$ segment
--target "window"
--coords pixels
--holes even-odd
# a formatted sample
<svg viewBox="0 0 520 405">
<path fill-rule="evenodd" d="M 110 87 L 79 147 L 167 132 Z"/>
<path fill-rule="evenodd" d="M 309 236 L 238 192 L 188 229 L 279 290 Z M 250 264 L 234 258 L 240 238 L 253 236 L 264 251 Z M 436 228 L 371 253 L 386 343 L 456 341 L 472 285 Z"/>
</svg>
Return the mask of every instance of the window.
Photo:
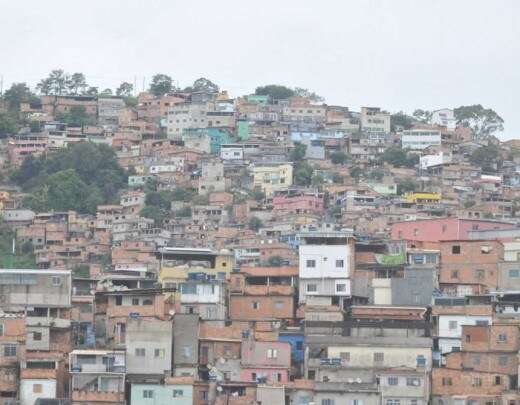
<svg viewBox="0 0 520 405">
<path fill-rule="evenodd" d="M 42 384 L 33 384 L 33 393 L 42 393 L 43 389 L 43 388 Z"/>
<path fill-rule="evenodd" d="M 61 277 L 57 276 L 52 276 L 52 285 L 55 286 L 60 286 L 61 284 Z"/>
<path fill-rule="evenodd" d="M 120 306 L 122 305 L 122 296 L 116 296 L 115 299 L 115 305 Z"/>
<path fill-rule="evenodd" d="M 208 400 L 208 391 L 201 391 L 200 394 L 201 400 L 206 401 Z"/>
<path fill-rule="evenodd" d="M 451 278 L 454 279 L 458 279 L 458 270 L 452 270 L 451 273 Z"/>
<path fill-rule="evenodd" d="M 408 386 L 420 386 L 421 384 L 421 379 L 416 377 L 408 377 L 406 380 L 407 387 Z"/>
<path fill-rule="evenodd" d="M 335 405 L 335 403 L 334 399 L 322 399 L 321 404 L 322 405 Z"/>
<path fill-rule="evenodd" d="M 275 308 L 278 309 L 283 309 L 284 305 L 285 304 L 281 301 L 277 301 L 279 302 L 275 302 Z"/>
<path fill-rule="evenodd" d="M 475 355 L 473 358 L 473 365 L 479 365 L 481 361 L 481 359 L 479 355 Z"/>
<path fill-rule="evenodd" d="M 452 248 L 452 254 L 459 254 L 461 253 L 461 249 L 460 245 L 453 245 Z"/>
<path fill-rule="evenodd" d="M 341 352 L 340 354 L 340 358 L 345 361 L 350 361 L 350 352 Z"/>
<path fill-rule="evenodd" d="M 307 287 L 307 292 L 309 293 L 313 293 L 317 292 L 317 284 L 307 284 L 306 289 Z"/>
<path fill-rule="evenodd" d="M 257 379 L 257 374 L 253 372 L 252 374 L 251 372 L 251 379 L 252 381 L 256 381 Z"/>
<path fill-rule="evenodd" d="M 8 344 L 4 346 L 4 357 L 15 357 L 17 354 L 17 346 L 13 344 Z"/>
<path fill-rule="evenodd" d="M 495 376 L 494 383 L 494 385 L 501 385 L 502 381 L 501 380 L 501 376 Z"/>
<path fill-rule="evenodd" d="M 508 356 L 506 356 L 502 355 L 504 356 L 499 356 L 498 361 L 499 365 L 504 366 L 506 366 L 508 363 Z"/>
<path fill-rule="evenodd" d="M 183 354 L 184 358 L 190 358 L 192 353 L 191 348 L 190 346 L 183 346 Z"/>
<path fill-rule="evenodd" d="M 418 405 L 418 400 L 414 399 L 410 400 L 410 405 Z"/>
<path fill-rule="evenodd" d="M 471 335 L 467 334 L 465 338 L 466 342 L 469 342 L 467 343 L 471 342 Z"/>
<path fill-rule="evenodd" d="M 154 352 L 154 357 L 157 358 L 164 358 L 165 356 L 165 349 L 155 349 Z"/>
<path fill-rule="evenodd" d="M 139 305 L 139 299 L 137 298 L 133 298 L 132 301 L 132 305 L 137 306 L 135 305 Z"/>
<path fill-rule="evenodd" d="M 336 268 L 343 268 L 344 266 L 344 260 L 338 260 L 340 259 L 336 260 Z"/>
<path fill-rule="evenodd" d="M 4 334 L 4 324 L 0 323 L 0 336 L 3 336 Z"/>
<path fill-rule="evenodd" d="M 397 377 L 391 376 L 393 377 L 388 377 L 388 385 L 391 386 L 397 386 L 398 384 L 398 377 Z"/>
<path fill-rule="evenodd" d="M 472 386 L 475 387 L 480 387 L 482 386 L 482 382 L 481 378 L 477 377 L 472 379 Z"/>
<path fill-rule="evenodd" d="M 338 293 L 342 293 L 346 292 L 346 284 L 340 283 L 342 284 L 336 284 L 336 292 Z"/>
<path fill-rule="evenodd" d="M 277 349 L 268 349 L 267 353 L 267 357 L 270 358 L 277 358 Z"/>
<path fill-rule="evenodd" d="M 444 224 L 442 226 L 442 233 L 445 233 L 447 230 L 447 226 L 448 225 Z"/>
<path fill-rule="evenodd" d="M 448 324 L 449 330 L 456 330 L 458 325 L 457 321 L 449 321 L 449 326 Z"/>
<path fill-rule="evenodd" d="M 253 309 L 258 310 L 260 307 L 260 302 L 256 301 L 253 301 L 252 304 Z"/>
<path fill-rule="evenodd" d="M 443 377 L 442 380 L 442 385 L 445 386 L 450 386 L 452 385 L 452 381 L 451 377 Z"/>
<path fill-rule="evenodd" d="M 42 339 L 42 333 L 38 332 L 33 332 L 33 341 L 41 341 Z"/>
<path fill-rule="evenodd" d="M 486 326 L 490 323 L 486 320 L 477 320 L 476 322 L 476 326 Z"/>
<path fill-rule="evenodd" d="M 386 405 L 400 405 L 400 400 L 398 399 L 387 399 L 386 401 Z"/>
<path fill-rule="evenodd" d="M 146 353 L 146 352 L 145 348 L 136 348 L 135 351 L 135 355 L 139 357 L 144 357 Z"/>
<path fill-rule="evenodd" d="M 498 342 L 506 342 L 507 340 L 507 334 L 502 333 L 498 335 Z"/>
<path fill-rule="evenodd" d="M 384 360 L 384 353 L 378 352 L 377 352 L 373 354 L 373 356 L 374 362 L 379 363 L 383 362 Z"/>
<path fill-rule="evenodd" d="M 273 380 L 277 382 L 281 382 L 282 378 L 282 374 L 277 372 L 273 373 Z"/>
<path fill-rule="evenodd" d="M 173 396 L 174 398 L 183 397 L 183 390 L 174 389 L 173 392 Z"/>
<path fill-rule="evenodd" d="M 306 263 L 306 267 L 309 268 L 315 268 L 316 266 L 316 260 L 307 260 Z"/>
<path fill-rule="evenodd" d="M 153 398 L 154 396 L 154 391 L 152 390 L 143 390 L 143 398 Z"/>
<path fill-rule="evenodd" d="M 511 269 L 513 270 L 509 270 L 509 277 L 512 278 L 516 278 L 520 277 L 520 270 L 516 269 Z"/>
<path fill-rule="evenodd" d="M 477 269 L 479 270 L 475 270 L 475 279 L 480 280 L 481 280 L 485 278 L 485 270 Z"/>
<path fill-rule="evenodd" d="M 351 405 L 363 405 L 363 400 L 355 399 L 354 398 L 351 402 Z"/>
</svg>

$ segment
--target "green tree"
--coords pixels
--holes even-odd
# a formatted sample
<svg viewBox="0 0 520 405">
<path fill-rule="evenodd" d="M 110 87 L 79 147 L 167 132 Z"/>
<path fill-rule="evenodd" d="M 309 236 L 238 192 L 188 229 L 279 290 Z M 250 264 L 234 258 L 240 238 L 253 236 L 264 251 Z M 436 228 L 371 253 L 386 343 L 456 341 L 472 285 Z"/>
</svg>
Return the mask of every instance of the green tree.
<svg viewBox="0 0 520 405">
<path fill-rule="evenodd" d="M 384 171 L 380 169 L 376 168 L 369 172 L 369 176 L 368 177 L 374 180 L 379 181 L 384 177 Z"/>
<path fill-rule="evenodd" d="M 265 193 L 260 190 L 256 190 L 252 192 L 252 196 L 255 200 L 259 202 L 263 201 L 266 197 Z"/>
<path fill-rule="evenodd" d="M 164 210 L 157 206 L 146 206 L 140 210 L 140 216 L 151 219 L 153 219 L 156 226 L 161 226 L 164 220 L 167 216 L 168 212 Z"/>
<path fill-rule="evenodd" d="M 111 97 L 113 95 L 113 91 L 109 88 L 105 88 L 102 92 L 97 95 L 100 97 Z"/>
<path fill-rule="evenodd" d="M 281 85 L 277 85 L 274 84 L 270 85 L 260 86 L 256 88 L 255 93 L 257 95 L 265 95 L 269 96 L 273 99 L 278 100 L 283 99 L 287 99 L 294 96 L 295 92 L 291 88 Z"/>
<path fill-rule="evenodd" d="M 357 180 L 358 179 L 362 176 L 364 170 L 357 166 L 355 166 L 351 168 L 349 173 L 351 177 Z"/>
<path fill-rule="evenodd" d="M 67 83 L 68 92 L 71 94 L 76 95 L 84 94 L 86 89 L 88 88 L 85 75 L 82 73 L 76 72 L 78 73 L 73 73 L 68 80 Z"/>
<path fill-rule="evenodd" d="M 80 265 L 75 265 L 72 270 L 74 278 L 90 278 L 90 266 L 86 264 L 78 264 Z"/>
<path fill-rule="evenodd" d="M 67 95 L 69 90 L 70 76 L 61 69 L 57 69 L 52 71 L 47 78 L 43 79 L 38 83 L 37 88 L 41 94 L 48 95 Z"/>
<path fill-rule="evenodd" d="M 16 122 L 16 120 L 11 114 L 3 112 L 0 112 L 0 139 L 5 138 L 16 133 L 17 129 Z"/>
<path fill-rule="evenodd" d="M 9 111 L 19 112 L 21 103 L 27 103 L 36 102 L 40 100 L 33 94 L 29 88 L 26 83 L 13 83 L 10 88 L 5 91 L 3 98 L 7 103 Z"/>
<path fill-rule="evenodd" d="M 290 150 L 289 155 L 289 160 L 293 162 L 298 162 L 302 160 L 305 156 L 307 147 L 306 145 L 299 142 L 295 142 L 292 149 Z"/>
<path fill-rule="evenodd" d="M 474 165 L 481 168 L 484 172 L 496 172 L 501 168 L 503 161 L 500 151 L 498 147 L 494 145 L 489 145 L 476 149 L 470 156 L 470 162 Z"/>
<path fill-rule="evenodd" d="M 131 97 L 133 92 L 134 88 L 132 84 L 127 82 L 122 82 L 116 90 L 116 95 L 122 97 Z"/>
<path fill-rule="evenodd" d="M 96 120 L 95 116 L 88 114 L 84 106 L 72 106 L 68 112 L 64 113 L 60 113 L 56 114 L 56 119 L 69 125 L 73 126 L 96 125 Z"/>
<path fill-rule="evenodd" d="M 427 110 L 417 109 L 413 112 L 413 117 L 418 121 L 424 123 L 428 123 L 430 120 L 432 116 L 432 112 Z"/>
<path fill-rule="evenodd" d="M 98 87 L 95 87 L 91 86 L 86 90 L 85 95 L 92 96 L 97 96 L 98 94 Z"/>
<path fill-rule="evenodd" d="M 343 183 L 343 178 L 339 173 L 335 172 L 332 175 L 332 180 L 334 184 L 339 184 Z"/>
<path fill-rule="evenodd" d="M 318 174 L 319 175 L 313 175 L 311 180 L 311 184 L 314 186 L 321 187 L 325 182 L 325 180 L 323 176 Z"/>
<path fill-rule="evenodd" d="M 257 217 L 251 217 L 248 223 L 248 228 L 257 232 L 263 225 L 262 221 Z"/>
<path fill-rule="evenodd" d="M 305 97 L 309 99 L 314 102 L 323 102 L 324 100 L 325 99 L 314 92 L 309 91 L 308 89 L 297 87 L 295 87 L 294 91 L 294 95 L 295 95 L 299 97 Z"/>
<path fill-rule="evenodd" d="M 407 179 L 401 180 L 397 183 L 397 193 L 398 195 L 402 195 L 408 192 L 416 191 L 418 189 L 418 185 L 416 181 L 414 179 L 408 178 Z"/>
<path fill-rule="evenodd" d="M 303 161 L 296 164 L 294 172 L 293 179 L 295 184 L 303 186 L 307 186 L 311 185 L 313 174 L 313 168 L 306 162 Z"/>
<path fill-rule="evenodd" d="M 333 164 L 340 164 L 342 165 L 346 163 L 348 159 L 348 155 L 345 152 L 341 151 L 335 151 L 331 153 L 330 158 Z"/>
<path fill-rule="evenodd" d="M 487 139 L 495 133 L 495 132 L 503 130 L 503 125 L 504 121 L 493 109 L 485 108 L 479 104 L 475 104 L 477 105 L 463 106 L 454 109 L 454 114 L 458 124 L 468 127 L 472 130 L 474 139 L 478 140 Z"/>
<path fill-rule="evenodd" d="M 381 160 L 390 164 L 395 167 L 413 167 L 418 161 L 418 156 L 414 154 L 409 156 L 405 150 L 398 146 L 392 146 L 387 148 L 383 154 Z"/>
<path fill-rule="evenodd" d="M 202 77 L 196 80 L 195 80 L 192 86 L 186 89 L 187 91 L 194 92 L 206 92 L 215 93 L 219 91 L 219 86 L 211 81 L 211 80 Z"/>
<path fill-rule="evenodd" d="M 157 74 L 153 76 L 152 81 L 150 85 L 150 92 L 156 96 L 162 96 L 169 93 L 174 89 L 173 82 L 172 78 L 165 74 Z"/>
<path fill-rule="evenodd" d="M 413 118 L 401 111 L 399 112 L 391 115 L 391 131 L 393 132 L 402 129 L 406 129 L 404 130 L 411 128 L 415 120 Z"/>
</svg>

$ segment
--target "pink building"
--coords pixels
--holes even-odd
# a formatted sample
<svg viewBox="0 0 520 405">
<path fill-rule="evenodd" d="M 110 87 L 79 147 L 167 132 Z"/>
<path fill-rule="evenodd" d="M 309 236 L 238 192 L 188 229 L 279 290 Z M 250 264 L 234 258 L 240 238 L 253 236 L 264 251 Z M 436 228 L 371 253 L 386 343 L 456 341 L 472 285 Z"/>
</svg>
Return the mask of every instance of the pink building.
<svg viewBox="0 0 520 405">
<path fill-rule="evenodd" d="M 293 196 L 289 197 L 283 196 L 273 198 L 273 208 L 276 210 L 281 210 L 293 213 L 303 214 L 304 213 L 308 213 L 323 214 L 324 210 L 323 194 L 306 194 L 304 195 Z"/>
<path fill-rule="evenodd" d="M 253 382 L 264 379 L 268 382 L 277 382 L 286 383 L 289 379 L 289 371 L 291 362 L 290 357 L 291 348 L 290 343 L 286 342 L 270 341 L 255 341 L 251 339 L 242 342 L 241 355 L 241 366 L 240 377 L 241 381 Z"/>
<path fill-rule="evenodd" d="M 469 231 L 483 230 L 506 229 L 516 228 L 514 224 L 504 222 L 488 220 L 462 219 L 454 218 L 425 219 L 421 220 L 397 222 L 391 225 L 391 238 L 405 240 L 423 242 L 435 242 L 451 240 L 464 240 L 469 239 Z"/>
<path fill-rule="evenodd" d="M 7 148 L 8 150 L 9 161 L 12 166 L 20 166 L 26 157 L 30 155 L 38 156 L 46 152 L 47 148 L 47 137 L 35 134 L 30 134 L 28 135 L 19 135 L 9 139 Z"/>
</svg>

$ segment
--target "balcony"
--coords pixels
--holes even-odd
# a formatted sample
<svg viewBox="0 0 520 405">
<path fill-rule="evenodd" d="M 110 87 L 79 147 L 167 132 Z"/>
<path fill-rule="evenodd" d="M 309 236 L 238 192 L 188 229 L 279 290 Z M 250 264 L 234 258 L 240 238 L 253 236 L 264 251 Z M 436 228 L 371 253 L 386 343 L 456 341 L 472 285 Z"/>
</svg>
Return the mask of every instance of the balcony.
<svg viewBox="0 0 520 405">
<path fill-rule="evenodd" d="M 72 401 L 93 402 L 99 402 L 115 404 L 124 403 L 124 393 L 118 392 L 108 392 L 94 391 L 76 390 L 72 390 Z"/>
<path fill-rule="evenodd" d="M 57 318 L 51 317 L 36 317 L 28 316 L 26 319 L 26 326 L 39 326 L 43 327 L 62 328 L 71 328 L 71 321 L 68 319 Z"/>
<path fill-rule="evenodd" d="M 119 373 L 123 374 L 126 373 L 126 366 L 117 365 L 95 364 L 73 364 L 71 367 L 71 372 L 76 373 Z"/>
</svg>

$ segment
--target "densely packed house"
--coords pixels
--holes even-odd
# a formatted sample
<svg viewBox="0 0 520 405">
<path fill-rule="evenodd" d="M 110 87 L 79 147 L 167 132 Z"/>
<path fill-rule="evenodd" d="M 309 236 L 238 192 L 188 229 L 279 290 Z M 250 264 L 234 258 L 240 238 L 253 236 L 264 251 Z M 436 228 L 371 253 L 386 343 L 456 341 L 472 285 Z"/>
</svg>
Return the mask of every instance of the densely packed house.
<svg viewBox="0 0 520 405">
<path fill-rule="evenodd" d="M 477 138 L 450 108 L 434 111 L 425 119 L 410 119 L 404 123 L 379 107 L 362 107 L 360 111 L 314 102 L 304 96 L 281 99 L 255 94 L 232 99 L 225 91 L 174 92 L 163 96 L 141 93 L 135 105 L 128 105 L 122 97 L 44 96 L 20 108 L 29 126 L 10 136 L 0 145 L 0 161 L 5 169 L 23 172 L 43 158 L 54 162 L 85 144 L 107 145 L 124 176 L 125 186 L 108 190 L 110 199 L 84 209 L 33 209 L 28 185 L 21 187 L 6 176 L 0 186 L 3 244 L 0 275 L 0 405 L 66 404 L 287 405 L 520 405 L 519 366 L 520 332 L 520 234 L 517 217 L 520 194 L 520 155 L 515 141 L 501 142 L 492 136 Z M 92 118 L 87 126 L 63 122 L 59 119 L 76 107 Z M 22 269 L 16 264 L 21 251 L 29 260 Z M 89 202 L 95 190 L 82 197 Z"/>
</svg>

